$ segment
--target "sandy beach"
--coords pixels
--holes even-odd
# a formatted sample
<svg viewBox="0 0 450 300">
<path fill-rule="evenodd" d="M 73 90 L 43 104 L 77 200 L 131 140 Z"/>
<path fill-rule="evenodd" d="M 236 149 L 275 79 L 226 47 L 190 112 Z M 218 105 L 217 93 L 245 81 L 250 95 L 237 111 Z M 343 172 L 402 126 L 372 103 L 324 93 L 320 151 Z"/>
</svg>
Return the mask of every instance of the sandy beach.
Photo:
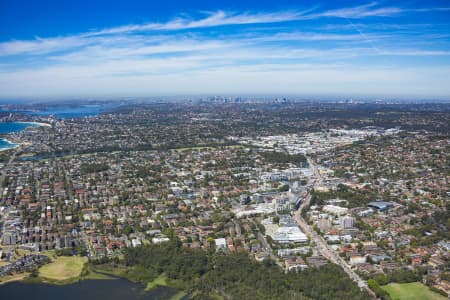
<svg viewBox="0 0 450 300">
<path fill-rule="evenodd" d="M 28 124 L 36 126 L 40 126 L 51 127 L 51 125 L 47 123 L 39 122 L 15 122 L 17 123 Z"/>
</svg>

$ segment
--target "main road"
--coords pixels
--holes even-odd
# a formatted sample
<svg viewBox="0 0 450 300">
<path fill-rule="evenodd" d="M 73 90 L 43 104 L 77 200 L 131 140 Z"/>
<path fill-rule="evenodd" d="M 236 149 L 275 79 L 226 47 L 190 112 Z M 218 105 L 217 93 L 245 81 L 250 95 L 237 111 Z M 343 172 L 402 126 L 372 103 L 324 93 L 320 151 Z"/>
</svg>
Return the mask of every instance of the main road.
<svg viewBox="0 0 450 300">
<path fill-rule="evenodd" d="M 302 217 L 301 212 L 306 208 L 310 206 L 311 194 L 308 193 L 297 210 L 294 214 L 294 219 L 305 234 L 309 236 L 312 241 L 314 241 L 320 253 L 330 261 L 340 266 L 349 276 L 353 281 L 357 283 L 360 288 L 368 292 L 372 296 L 376 299 L 376 296 L 372 290 L 368 286 L 366 282 L 353 270 L 350 267 L 344 259 L 338 255 L 337 255 L 335 251 L 331 249 L 323 237 L 318 234 Z M 310 183 L 312 187 L 320 185 L 323 183 L 323 179 L 318 169 L 317 165 L 315 165 L 311 158 L 307 157 L 309 165 L 313 171 L 314 177 Z"/>
</svg>

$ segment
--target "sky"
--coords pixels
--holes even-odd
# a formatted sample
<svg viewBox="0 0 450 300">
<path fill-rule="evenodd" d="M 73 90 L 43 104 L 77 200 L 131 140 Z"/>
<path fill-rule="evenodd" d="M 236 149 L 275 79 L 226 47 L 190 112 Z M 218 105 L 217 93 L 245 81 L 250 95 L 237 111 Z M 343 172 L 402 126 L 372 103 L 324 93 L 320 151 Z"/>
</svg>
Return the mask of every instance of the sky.
<svg viewBox="0 0 450 300">
<path fill-rule="evenodd" d="M 235 1 L 196 0 L 166 1 L 92 1 L 0 0 L 0 99 L 134 97 L 201 95 L 237 95 L 319 96 L 442 99 L 450 99 L 450 2 L 430 0 L 422 1 Z"/>
</svg>

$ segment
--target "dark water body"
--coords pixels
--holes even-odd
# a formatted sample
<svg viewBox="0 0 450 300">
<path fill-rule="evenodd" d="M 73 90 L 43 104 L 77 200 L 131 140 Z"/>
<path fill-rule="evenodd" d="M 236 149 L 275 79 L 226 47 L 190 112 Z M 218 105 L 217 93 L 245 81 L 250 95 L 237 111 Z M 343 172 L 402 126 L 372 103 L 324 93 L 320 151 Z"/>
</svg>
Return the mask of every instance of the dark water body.
<svg viewBox="0 0 450 300">
<path fill-rule="evenodd" d="M 25 299 L 36 300 L 101 300 L 105 299 L 110 300 L 150 300 L 169 299 L 179 291 L 166 287 L 158 287 L 149 292 L 144 292 L 144 285 L 133 283 L 124 279 L 114 279 L 112 280 L 85 280 L 74 284 L 66 285 L 34 284 L 28 284 L 20 282 L 12 282 L 4 285 L 0 285 L 0 299 L 15 300 L 21 300 Z"/>
</svg>

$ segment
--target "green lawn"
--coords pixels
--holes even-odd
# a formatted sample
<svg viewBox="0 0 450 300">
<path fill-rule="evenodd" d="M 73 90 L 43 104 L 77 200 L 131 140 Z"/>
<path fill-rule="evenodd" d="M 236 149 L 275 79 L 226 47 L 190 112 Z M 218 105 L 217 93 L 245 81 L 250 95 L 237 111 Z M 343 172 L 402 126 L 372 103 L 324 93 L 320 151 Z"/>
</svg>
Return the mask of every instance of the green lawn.
<svg viewBox="0 0 450 300">
<path fill-rule="evenodd" d="M 72 256 L 51 256 L 51 262 L 43 266 L 39 269 L 39 277 L 34 279 L 32 277 L 30 280 L 42 281 L 44 282 L 56 284 L 69 284 L 81 280 L 98 280 L 115 279 L 105 274 L 97 273 L 92 266 L 86 264 L 88 260 L 86 257 Z M 86 266 L 86 269 L 83 271 Z"/>
<path fill-rule="evenodd" d="M 84 265 L 87 261 L 87 257 L 71 256 L 60 256 L 62 257 L 52 258 L 52 262 L 46 265 L 42 266 L 39 270 L 39 276 L 49 280 L 62 281 L 67 280 L 73 278 L 79 277 Z"/>
<path fill-rule="evenodd" d="M 87 268 L 88 272 L 87 274 L 82 276 L 82 279 L 85 280 L 111 280 L 116 278 L 109 276 L 105 274 L 95 272 L 91 266 L 88 266 Z"/>
<path fill-rule="evenodd" d="M 186 293 L 182 291 L 179 292 L 170 298 L 170 300 L 180 300 L 187 295 L 186 294 Z"/>
<path fill-rule="evenodd" d="M 106 274 L 109 275 L 120 277 L 126 277 L 127 268 L 125 267 L 120 267 L 118 266 L 114 267 L 110 265 L 104 264 L 106 265 L 99 265 L 91 266 L 90 268 L 93 272 Z"/>
<path fill-rule="evenodd" d="M 167 286 L 167 279 L 165 275 L 161 275 L 152 281 L 147 283 L 146 289 L 144 290 L 149 291 L 158 286 Z"/>
<path fill-rule="evenodd" d="M 147 285 L 145 289 L 145 291 L 150 291 L 155 288 L 156 288 L 159 286 L 168 286 L 167 277 L 163 274 L 161 275 L 153 280 L 153 281 L 147 283 Z M 170 298 L 170 300 L 181 300 L 187 294 L 183 291 L 178 291 L 177 293 Z"/>
<path fill-rule="evenodd" d="M 391 283 L 381 287 L 386 291 L 387 291 L 393 300 L 446 300 L 447 298 L 443 296 L 428 289 L 428 287 L 418 282 L 412 283 L 405 283 L 401 284 L 395 283 Z"/>
</svg>

